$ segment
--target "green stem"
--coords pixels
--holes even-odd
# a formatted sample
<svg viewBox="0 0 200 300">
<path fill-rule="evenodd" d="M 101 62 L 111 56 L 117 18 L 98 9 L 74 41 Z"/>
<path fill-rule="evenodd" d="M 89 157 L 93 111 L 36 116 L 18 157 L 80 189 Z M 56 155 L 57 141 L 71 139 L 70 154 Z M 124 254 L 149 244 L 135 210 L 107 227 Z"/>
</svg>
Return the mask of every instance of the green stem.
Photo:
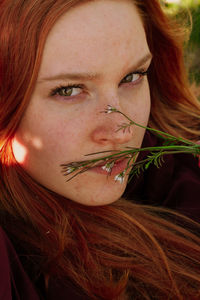
<svg viewBox="0 0 200 300">
<path fill-rule="evenodd" d="M 163 138 L 163 135 L 167 137 L 167 138 L 171 140 L 176 141 L 182 142 L 189 145 L 194 145 L 194 143 L 190 141 L 186 140 L 182 138 L 174 137 L 174 136 L 164 132 L 157 129 L 156 129 L 146 126 L 141 125 L 137 123 L 132 120 L 122 112 L 117 110 L 113 111 L 119 113 L 122 115 L 130 122 L 129 126 L 133 125 L 140 126 L 138 127 L 145 129 L 146 131 L 146 129 L 152 132 L 159 134 L 159 136 Z"/>
<path fill-rule="evenodd" d="M 161 165 L 162 159 L 164 155 L 183 153 L 187 154 L 200 155 L 200 145 L 196 144 L 193 142 L 186 140 L 182 138 L 175 137 L 169 134 L 156 129 L 140 125 L 133 121 L 127 116 L 123 113 L 112 107 L 112 112 L 117 112 L 124 116 L 130 123 L 126 125 L 118 130 L 134 125 L 138 126 L 146 130 L 149 130 L 163 139 L 170 142 L 170 145 L 167 145 L 151 147 L 137 148 L 127 147 L 128 150 L 123 150 L 119 152 L 112 150 L 103 151 L 87 154 L 84 156 L 100 155 L 98 154 L 112 153 L 109 155 L 90 160 L 86 160 L 77 162 L 73 162 L 68 164 L 61 164 L 63 174 L 66 176 L 76 172 L 76 174 L 72 175 L 67 181 L 84 172 L 95 166 L 99 165 L 98 162 L 104 161 L 106 165 L 106 163 L 111 163 L 116 161 L 122 158 L 129 158 L 127 165 L 126 170 L 132 168 L 129 174 L 132 174 L 131 179 L 134 174 L 138 174 L 142 170 L 147 169 L 152 162 L 158 167 Z M 147 157 L 147 158 L 140 161 L 135 161 L 137 154 L 146 151 L 151 153 Z M 68 168 L 72 168 L 73 172 L 68 172 Z M 181 145 L 176 144 L 181 142 Z"/>
</svg>

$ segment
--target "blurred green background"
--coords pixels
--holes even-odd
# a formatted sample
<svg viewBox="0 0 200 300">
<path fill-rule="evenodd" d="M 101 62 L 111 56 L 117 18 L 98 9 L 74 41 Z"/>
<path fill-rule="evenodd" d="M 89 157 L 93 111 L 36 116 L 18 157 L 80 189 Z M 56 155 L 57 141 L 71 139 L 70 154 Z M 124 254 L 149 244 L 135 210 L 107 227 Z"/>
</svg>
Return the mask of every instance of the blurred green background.
<svg viewBox="0 0 200 300">
<path fill-rule="evenodd" d="M 200 0 L 163 0 L 162 3 L 167 13 L 178 19 L 178 21 L 182 23 L 187 25 L 188 31 L 190 33 L 188 41 L 185 45 L 185 60 L 186 66 L 188 70 L 190 82 L 195 93 L 200 100 Z"/>
</svg>

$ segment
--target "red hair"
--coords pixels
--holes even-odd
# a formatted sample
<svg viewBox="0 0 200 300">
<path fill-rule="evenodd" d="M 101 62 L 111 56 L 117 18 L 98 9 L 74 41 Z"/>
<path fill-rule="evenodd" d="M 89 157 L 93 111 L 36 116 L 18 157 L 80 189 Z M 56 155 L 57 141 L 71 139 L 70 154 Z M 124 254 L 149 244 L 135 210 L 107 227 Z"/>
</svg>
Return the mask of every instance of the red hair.
<svg viewBox="0 0 200 300">
<path fill-rule="evenodd" d="M 153 58 L 149 74 L 149 83 L 151 95 L 152 109 L 151 107 L 150 125 L 155 128 L 171 133 L 172 135 L 179 136 L 190 139 L 198 140 L 200 136 L 200 103 L 191 92 L 188 81 L 187 75 L 184 64 L 183 53 L 183 47 L 185 34 L 185 30 L 181 29 L 175 21 L 170 19 L 162 12 L 159 1 L 136 1 L 135 2 L 142 17 L 150 50 L 153 55 Z"/>
<path fill-rule="evenodd" d="M 0 6 L 0 148 L 0 222 L 20 253 L 26 254 L 29 262 L 27 269 L 33 280 L 41 272 L 50 283 L 52 277 L 68 278 L 93 299 L 125 299 L 125 293 L 136 299 L 167 299 L 171 294 L 171 299 L 183 299 L 199 293 L 200 279 L 200 239 L 193 234 L 156 215 L 156 208 L 145 208 L 123 201 L 107 206 L 99 207 L 84 207 L 51 192 L 34 181 L 15 161 L 12 154 L 11 142 L 31 96 L 37 76 L 47 35 L 58 18 L 72 6 L 80 2 L 79 0 L 2 0 Z M 199 134 L 197 127 L 199 123 L 199 105 L 189 91 L 184 73 L 181 44 L 156 0 L 134 1 L 143 20 L 150 49 L 153 55 L 153 60 L 150 70 L 149 78 L 152 101 L 151 124 L 174 134 L 196 139 Z M 181 222 L 190 223 L 184 217 Z M 162 209 L 157 211 L 161 215 Z"/>
</svg>

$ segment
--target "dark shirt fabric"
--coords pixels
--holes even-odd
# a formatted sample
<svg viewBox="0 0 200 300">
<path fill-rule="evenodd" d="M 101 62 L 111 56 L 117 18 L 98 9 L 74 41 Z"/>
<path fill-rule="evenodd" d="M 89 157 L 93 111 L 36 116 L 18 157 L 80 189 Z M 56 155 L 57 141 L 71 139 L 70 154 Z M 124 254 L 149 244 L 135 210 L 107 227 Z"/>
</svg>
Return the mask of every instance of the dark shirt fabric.
<svg viewBox="0 0 200 300">
<path fill-rule="evenodd" d="M 48 291 L 44 295 L 44 281 L 40 282 L 34 286 L 34 285 L 25 271 L 20 260 L 18 255 L 15 250 L 11 242 L 3 229 L 0 226 L 0 300 L 54 300 L 58 299 L 81 300 L 88 300 L 90 299 L 70 282 L 64 284 L 58 280 L 52 279 L 49 283 L 49 287 Z"/>
<path fill-rule="evenodd" d="M 196 221 L 200 222 L 200 169 L 198 165 L 198 159 L 190 154 L 176 154 L 172 155 L 165 155 L 163 164 L 158 168 L 151 164 L 148 169 L 141 173 L 138 177 L 134 176 L 128 185 L 125 192 L 124 197 L 131 201 L 135 201 L 141 204 L 144 204 L 160 206 L 175 210 L 191 218 Z M 160 145 L 161 141 L 147 131 L 142 147 Z M 145 153 L 141 153 L 138 158 L 139 161 L 144 158 Z"/>
<path fill-rule="evenodd" d="M 24 270 L 16 252 L 13 246 L 5 233 L 0 226 L 0 300 L 9 300 L 13 299 L 18 300 L 39 300 L 39 297 L 33 285 L 28 276 Z"/>
<path fill-rule="evenodd" d="M 200 221 L 200 170 L 197 159 L 190 155 L 176 154 L 178 155 L 170 155 L 165 157 L 165 161 L 159 169 L 152 165 L 143 173 L 138 177 L 133 177 L 126 190 L 124 196 L 131 201 L 138 202 L 142 204 L 150 204 L 174 209 L 192 218 L 197 221 Z M 50 300 L 62 299 L 85 300 L 89 300 L 89 298 L 81 293 L 80 290 L 70 283 L 65 285 L 58 280 L 53 280 L 49 282 L 49 289 L 44 295 L 44 281 L 38 283 L 34 286 L 24 269 L 19 257 L 19 253 L 17 254 L 12 244 L 3 229 L 0 226 L 0 300 L 9 300 L 13 299 L 20 300 L 37 300 L 41 299 Z M 156 137 L 147 132 L 143 143 L 143 147 L 148 146 L 154 146 L 159 143 Z M 138 159 L 142 159 L 145 153 L 142 153 Z"/>
</svg>

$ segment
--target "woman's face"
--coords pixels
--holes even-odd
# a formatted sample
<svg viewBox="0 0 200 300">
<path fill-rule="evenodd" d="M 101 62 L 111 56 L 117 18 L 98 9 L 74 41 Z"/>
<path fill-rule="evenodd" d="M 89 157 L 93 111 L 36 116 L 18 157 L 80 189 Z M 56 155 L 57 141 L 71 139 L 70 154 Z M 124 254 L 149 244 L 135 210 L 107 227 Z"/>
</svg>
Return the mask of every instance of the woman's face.
<svg viewBox="0 0 200 300">
<path fill-rule="evenodd" d="M 100 167 L 88 171 L 67 182 L 61 171 L 60 164 L 85 160 L 88 153 L 111 150 L 121 150 L 128 146 L 135 147 L 140 147 L 144 136 L 144 130 L 135 126 L 129 131 L 117 131 L 119 125 L 127 121 L 120 113 L 102 114 L 108 104 L 118 109 L 140 124 L 147 125 L 150 108 L 150 100 L 148 82 L 146 77 L 136 73 L 146 71 L 149 66 L 151 58 L 142 23 L 134 5 L 128 0 L 109 1 L 97 0 L 80 4 L 72 8 L 60 18 L 50 32 L 45 45 L 42 61 L 37 81 L 28 107 L 21 122 L 13 142 L 13 151 L 16 159 L 29 174 L 41 184 L 49 189 L 74 201 L 87 205 L 102 205 L 110 203 L 118 199 L 124 191 L 127 183 L 127 174 L 123 183 L 115 180 L 115 176 L 126 168 L 127 162 L 122 161 L 116 165 L 110 175 Z M 104 156 L 99 154 L 90 158 Z"/>
</svg>

